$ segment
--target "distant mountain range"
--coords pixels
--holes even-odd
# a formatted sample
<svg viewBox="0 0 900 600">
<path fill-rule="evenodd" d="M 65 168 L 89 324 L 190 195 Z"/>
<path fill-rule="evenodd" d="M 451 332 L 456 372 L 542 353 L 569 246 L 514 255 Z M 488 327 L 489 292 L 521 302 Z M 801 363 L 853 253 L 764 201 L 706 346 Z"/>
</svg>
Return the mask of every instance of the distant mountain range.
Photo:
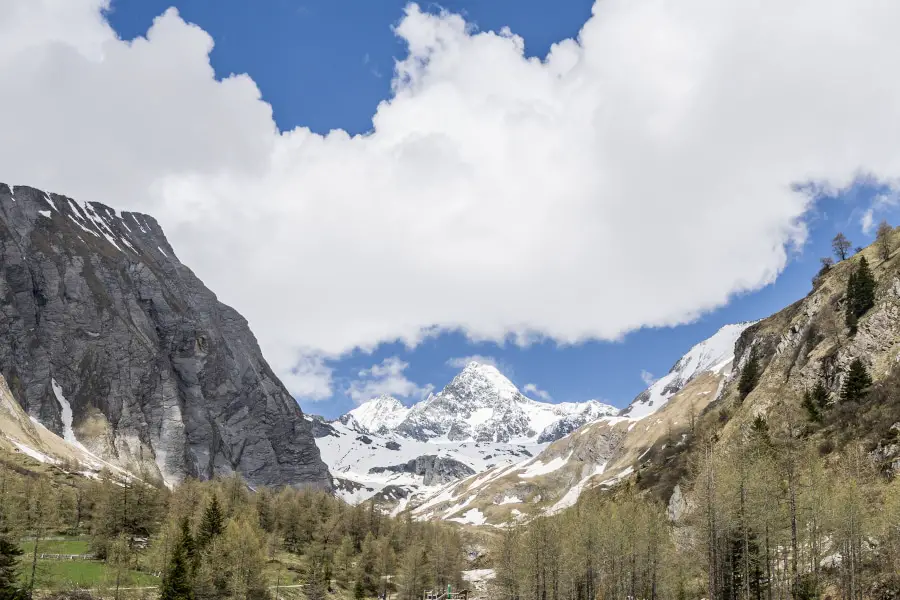
<svg viewBox="0 0 900 600">
<path fill-rule="evenodd" d="M 729 325 L 697 345 L 677 361 L 669 373 L 648 387 L 624 411 L 597 401 L 552 404 L 528 398 L 494 366 L 471 362 L 440 391 L 409 407 L 387 394 L 370 400 L 330 423 L 315 418 L 318 446 L 335 479 L 336 490 L 353 503 L 373 497 L 395 507 L 426 503 L 430 495 L 467 477 L 485 485 L 493 481 L 491 473 L 502 472 L 540 460 L 535 456 L 569 439 L 571 434 L 595 422 L 620 430 L 663 409 L 669 400 L 700 378 L 707 388 L 712 382 L 718 387 L 730 371 L 736 340 L 750 323 Z M 713 400 L 718 388 L 701 392 L 706 402 Z M 439 503 L 437 514 L 450 518 L 453 513 Z M 476 485 L 470 492 L 477 494 Z"/>
<path fill-rule="evenodd" d="M 471 362 L 441 391 L 408 408 L 392 396 L 380 396 L 364 403 L 339 419 L 342 423 L 358 431 L 383 435 L 391 433 L 420 441 L 464 441 L 531 444 L 550 442 L 597 418 L 616 414 L 619 409 L 594 400 L 578 403 L 564 403 L 554 404 L 536 401 L 526 397 L 494 366 Z"/>
</svg>

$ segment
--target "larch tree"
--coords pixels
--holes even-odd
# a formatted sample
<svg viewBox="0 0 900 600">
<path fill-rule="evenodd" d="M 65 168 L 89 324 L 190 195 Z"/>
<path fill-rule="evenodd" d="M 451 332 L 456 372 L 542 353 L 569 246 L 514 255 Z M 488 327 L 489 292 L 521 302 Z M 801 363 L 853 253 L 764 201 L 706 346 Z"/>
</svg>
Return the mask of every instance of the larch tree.
<svg viewBox="0 0 900 600">
<path fill-rule="evenodd" d="M 832 249 L 835 255 L 838 260 L 845 260 L 852 246 L 851 242 L 846 237 L 844 234 L 839 232 L 832 240 Z"/>
<path fill-rule="evenodd" d="M 335 577 L 338 585 L 346 589 L 353 578 L 353 567 L 354 551 L 353 542 L 349 534 L 342 537 L 340 545 L 334 555 L 334 563 Z"/>
<path fill-rule="evenodd" d="M 398 592 L 400 600 L 418 600 L 431 583 L 428 574 L 428 557 L 423 542 L 417 541 L 407 546 L 402 556 L 398 577 Z"/>
<path fill-rule="evenodd" d="M 876 234 L 876 241 L 880 258 L 884 261 L 889 259 L 893 249 L 892 244 L 891 237 L 893 229 L 886 221 L 882 221 L 879 225 Z"/>
</svg>

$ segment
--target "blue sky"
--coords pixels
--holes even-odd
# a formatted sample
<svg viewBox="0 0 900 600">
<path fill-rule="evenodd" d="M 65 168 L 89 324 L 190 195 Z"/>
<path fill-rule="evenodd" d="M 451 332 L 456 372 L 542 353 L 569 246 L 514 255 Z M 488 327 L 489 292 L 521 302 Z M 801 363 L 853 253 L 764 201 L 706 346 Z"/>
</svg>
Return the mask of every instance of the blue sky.
<svg viewBox="0 0 900 600">
<path fill-rule="evenodd" d="M 212 35 L 216 44 L 210 59 L 219 77 L 245 72 L 251 75 L 274 110 L 274 118 L 282 131 L 302 126 L 322 134 L 338 127 L 354 134 L 368 131 L 378 103 L 390 96 L 393 65 L 406 51 L 390 28 L 400 19 L 405 2 L 394 0 L 363 1 L 223 0 L 113 0 L 108 19 L 123 40 L 144 34 L 155 17 L 174 4 L 186 21 L 196 23 Z M 395 356 L 409 365 L 402 374 L 417 386 L 443 386 L 458 370 L 447 363 L 451 359 L 473 355 L 492 356 L 520 388 L 529 382 L 548 392 L 554 401 L 581 401 L 594 397 L 622 407 L 645 387 L 641 372 L 663 375 L 691 345 L 711 335 L 723 324 L 765 317 L 807 294 L 820 257 L 829 254 L 829 240 L 841 230 L 856 244 L 864 245 L 872 239 L 861 231 L 860 220 L 877 190 L 862 184 L 837 198 L 820 198 L 807 220 L 810 236 L 804 247 L 790 253 L 790 262 L 776 283 L 753 293 L 734 297 L 728 305 L 687 326 L 637 330 L 618 342 L 594 342 L 562 347 L 550 341 L 522 348 L 512 344 L 472 343 L 461 334 L 441 334 L 410 350 L 400 343 L 381 345 L 372 352 L 357 351 L 333 363 L 335 396 L 327 401 L 301 402 L 304 410 L 334 418 L 355 405 L 346 392 L 360 372 Z M 508 26 L 525 40 L 527 55 L 544 56 L 553 42 L 575 35 L 590 15 L 592 2 L 585 0 L 448 0 L 440 6 L 462 14 L 484 31 Z M 896 221 L 896 210 L 888 208 L 875 217 Z M 436 11 L 439 5 L 423 3 L 423 10 Z M 737 227 L 736 223 L 722 223 L 722 227 Z"/>
</svg>

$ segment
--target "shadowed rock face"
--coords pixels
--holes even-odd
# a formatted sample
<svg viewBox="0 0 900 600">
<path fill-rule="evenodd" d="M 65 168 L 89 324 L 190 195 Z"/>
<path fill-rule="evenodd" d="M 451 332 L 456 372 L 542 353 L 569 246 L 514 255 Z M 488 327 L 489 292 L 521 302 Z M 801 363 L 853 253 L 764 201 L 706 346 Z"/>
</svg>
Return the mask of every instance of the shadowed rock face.
<svg viewBox="0 0 900 600">
<path fill-rule="evenodd" d="M 116 212 L 98 202 L 81 205 L 67 198 L 29 188 L 0 186 L 0 369 L 18 402 L 34 417 L 62 436 L 68 431 L 93 452 L 130 469 L 145 469 L 175 483 L 186 476 L 205 478 L 239 471 L 251 484 L 311 485 L 330 489 L 331 480 L 298 405 L 268 366 L 245 319 L 218 299 L 176 256 L 155 219 L 144 214 Z"/>
<path fill-rule="evenodd" d="M 470 467 L 455 459 L 433 455 L 424 455 L 411 460 L 406 463 L 384 467 L 375 467 L 369 470 L 370 473 L 392 472 L 397 473 L 408 473 L 423 477 L 423 485 L 430 486 L 436 484 L 444 484 L 473 475 L 475 471 Z"/>
</svg>

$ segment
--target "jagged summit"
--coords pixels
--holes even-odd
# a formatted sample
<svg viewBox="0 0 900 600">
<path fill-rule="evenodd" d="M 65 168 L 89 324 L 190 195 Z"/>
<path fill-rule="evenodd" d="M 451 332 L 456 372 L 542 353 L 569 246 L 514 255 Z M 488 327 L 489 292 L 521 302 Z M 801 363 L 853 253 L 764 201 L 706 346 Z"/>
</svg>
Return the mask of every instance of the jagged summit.
<svg viewBox="0 0 900 600">
<path fill-rule="evenodd" d="M 710 372 L 718 373 L 729 370 L 735 354 L 735 344 L 744 330 L 755 322 L 743 322 L 724 326 L 711 337 L 697 344 L 676 362 L 668 374 L 656 381 L 637 397 L 620 415 L 638 420 L 659 410 L 668 400 L 694 378 L 701 373 Z"/>
<path fill-rule="evenodd" d="M 594 400 L 580 403 L 553 404 L 536 401 L 527 397 L 505 376 L 495 366 L 471 361 L 439 392 L 408 408 L 391 396 L 381 396 L 367 402 L 340 418 L 342 423 L 359 431 L 381 434 L 391 433 L 424 442 L 437 440 L 454 441 L 544 443 L 555 440 L 587 422 L 617 413 L 617 409 Z"/>
<path fill-rule="evenodd" d="M 517 387 L 493 365 L 471 361 L 451 382 L 446 388 L 465 390 L 469 393 L 481 395 L 486 403 L 492 400 L 496 402 L 502 402 L 514 399 L 517 395 L 521 395 Z"/>
</svg>

